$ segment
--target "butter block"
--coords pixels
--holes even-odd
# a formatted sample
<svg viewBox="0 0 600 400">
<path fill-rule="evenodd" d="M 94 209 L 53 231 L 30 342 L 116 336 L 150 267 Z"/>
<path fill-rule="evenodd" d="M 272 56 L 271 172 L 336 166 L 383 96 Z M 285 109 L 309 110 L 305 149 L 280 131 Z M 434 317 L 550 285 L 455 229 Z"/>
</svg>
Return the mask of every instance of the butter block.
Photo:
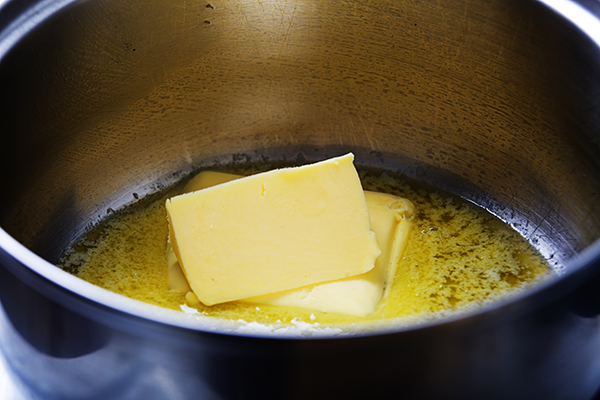
<svg viewBox="0 0 600 400">
<path fill-rule="evenodd" d="M 226 173 L 217 171 L 202 171 L 192 178 L 184 187 L 182 191 L 183 193 L 187 193 L 208 188 L 219 184 L 224 183 L 238 179 L 243 177 L 243 176 L 235 174 Z"/>
<path fill-rule="evenodd" d="M 170 290 L 182 292 L 187 292 L 192 291 L 185 276 L 180 266 L 176 256 L 169 241 L 167 248 L 166 254 L 168 266 L 168 274 L 169 280 Z"/>
<path fill-rule="evenodd" d="M 409 200 L 391 195 L 368 191 L 364 191 L 370 218 L 371 228 L 375 233 L 382 254 L 376 259 L 374 268 L 367 273 L 335 281 L 322 283 L 267 295 L 252 297 L 241 301 L 262 304 L 297 307 L 326 312 L 334 312 L 349 315 L 364 316 L 374 312 L 386 294 L 395 275 L 396 269 L 408 242 L 408 236 L 412 228 L 411 218 L 415 212 L 413 204 Z M 200 190 L 210 186 L 241 178 L 237 175 L 213 171 L 202 171 L 189 181 L 182 191 L 186 192 Z M 187 284 L 181 286 L 179 267 L 176 257 L 168 249 L 169 271 L 174 275 L 171 279 L 172 288 L 182 291 L 190 290 Z"/>
<path fill-rule="evenodd" d="M 369 212 L 358 175 L 353 165 L 353 154 L 348 155 L 300 167 L 275 170 L 235 180 L 169 199 L 166 204 L 169 221 L 170 243 L 191 288 L 201 302 L 210 305 L 283 291 L 326 281 L 336 280 L 364 273 L 372 269 L 380 251 L 375 235 L 370 228 Z"/>
</svg>

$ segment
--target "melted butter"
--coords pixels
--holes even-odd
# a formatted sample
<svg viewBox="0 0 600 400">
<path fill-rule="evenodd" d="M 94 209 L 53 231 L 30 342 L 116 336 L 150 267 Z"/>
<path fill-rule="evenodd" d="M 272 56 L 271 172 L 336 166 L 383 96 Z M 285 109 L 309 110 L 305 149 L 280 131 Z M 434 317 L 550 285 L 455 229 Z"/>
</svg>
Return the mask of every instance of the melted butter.
<svg viewBox="0 0 600 400">
<path fill-rule="evenodd" d="M 364 317 L 356 317 L 291 308 L 235 302 L 209 306 L 199 305 L 197 310 L 202 314 L 214 317 L 263 323 L 289 323 L 294 320 L 323 325 L 337 325 L 402 318 L 425 318 L 459 310 L 471 309 L 519 292 L 548 277 L 551 272 L 545 260 L 517 233 L 485 211 L 455 197 L 435 191 L 415 187 L 384 175 L 378 177 L 362 172 L 361 178 L 364 189 L 397 195 L 410 199 L 418 210 L 413 220 L 414 226 L 403 258 L 397 268 L 397 274 L 386 299 L 375 313 Z M 165 199 L 177 193 L 171 192 L 151 202 L 140 202 L 112 216 L 96 231 L 87 235 L 65 253 L 60 266 L 81 278 L 104 288 L 135 299 L 176 310 L 185 304 L 185 293 L 170 290 L 165 252 L 168 229 L 165 206 Z"/>
</svg>

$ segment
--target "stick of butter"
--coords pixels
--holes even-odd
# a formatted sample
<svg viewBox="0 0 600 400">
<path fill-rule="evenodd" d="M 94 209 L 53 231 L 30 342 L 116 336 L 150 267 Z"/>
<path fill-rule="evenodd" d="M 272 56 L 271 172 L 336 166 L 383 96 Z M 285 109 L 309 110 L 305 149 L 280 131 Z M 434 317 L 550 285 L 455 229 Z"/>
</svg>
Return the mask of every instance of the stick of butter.
<svg viewBox="0 0 600 400">
<path fill-rule="evenodd" d="M 326 312 L 333 312 L 350 315 L 361 316 L 367 315 L 375 311 L 381 300 L 385 295 L 395 274 L 396 268 L 408 242 L 408 235 L 412 227 L 411 218 L 414 213 L 414 206 L 409 200 L 387 194 L 365 191 L 365 196 L 370 215 L 371 229 L 375 232 L 381 251 L 373 269 L 367 273 L 336 281 L 323 283 L 277 293 L 249 298 L 242 301 L 273 305 L 297 307 Z M 186 184 L 183 193 L 199 190 L 233 180 L 242 176 L 214 171 L 202 171 Z M 191 290 L 180 269 L 177 260 L 169 245 L 167 252 L 171 289 L 187 293 Z M 190 302 L 193 306 L 194 300 L 192 294 Z"/>
<path fill-rule="evenodd" d="M 343 156 L 300 167 L 275 170 L 243 178 L 172 198 L 166 201 L 169 224 L 170 243 L 191 288 L 201 302 L 210 305 L 283 291 L 322 282 L 336 280 L 364 273 L 372 269 L 380 252 L 375 233 L 371 231 L 369 213 L 358 175 L 353 165 L 353 154 Z"/>
</svg>

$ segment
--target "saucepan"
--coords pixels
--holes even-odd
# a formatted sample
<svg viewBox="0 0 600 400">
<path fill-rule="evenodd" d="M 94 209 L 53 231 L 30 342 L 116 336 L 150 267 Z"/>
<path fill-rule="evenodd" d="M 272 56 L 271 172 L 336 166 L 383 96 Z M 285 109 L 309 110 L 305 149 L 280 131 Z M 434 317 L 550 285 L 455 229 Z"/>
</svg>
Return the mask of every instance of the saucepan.
<svg viewBox="0 0 600 400">
<path fill-rule="evenodd" d="M 600 384 L 600 300 L 596 294 L 600 282 L 600 5 L 596 1 L 542 0 L 496 0 L 488 1 L 340 0 L 8 0 L 0 5 L 0 180 L 0 345 L 14 378 L 26 394 L 35 399 L 450 398 L 504 398 L 591 399 Z M 55 266 L 65 246 L 114 210 L 148 196 L 200 168 L 270 162 L 305 163 L 350 151 L 355 154 L 357 165 L 397 174 L 452 193 L 487 209 L 514 228 L 548 260 L 557 277 L 512 298 L 454 318 L 339 337 L 277 337 L 198 327 L 80 280 Z"/>
</svg>

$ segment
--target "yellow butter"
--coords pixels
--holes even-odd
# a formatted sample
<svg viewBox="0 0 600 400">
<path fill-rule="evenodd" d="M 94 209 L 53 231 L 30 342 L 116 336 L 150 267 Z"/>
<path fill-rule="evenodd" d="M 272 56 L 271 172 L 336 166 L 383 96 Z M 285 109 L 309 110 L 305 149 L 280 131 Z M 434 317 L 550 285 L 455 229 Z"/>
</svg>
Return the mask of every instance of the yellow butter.
<svg viewBox="0 0 600 400">
<path fill-rule="evenodd" d="M 187 193 L 192 192 L 214 186 L 241 178 L 244 176 L 233 174 L 216 171 L 203 171 L 199 173 L 185 185 L 182 192 Z"/>
<path fill-rule="evenodd" d="M 169 199 L 166 204 L 169 219 L 170 243 L 191 288 L 201 302 L 209 305 L 292 289 L 321 282 L 335 280 L 364 273 L 372 269 L 380 252 L 375 235 L 370 228 L 369 213 L 358 175 L 353 165 L 353 154 L 344 156 L 301 167 L 280 169 L 243 178 Z"/>
<path fill-rule="evenodd" d="M 166 255 L 168 266 L 168 271 L 170 290 L 182 292 L 187 292 L 192 291 L 183 272 L 180 266 L 176 256 L 169 241 L 167 248 Z"/>
<path fill-rule="evenodd" d="M 367 315 L 375 311 L 381 300 L 385 295 L 395 274 L 396 267 L 408 242 L 408 235 L 412 227 L 411 218 L 414 213 L 414 207 L 409 200 L 387 194 L 365 191 L 365 196 L 370 215 L 371 229 L 375 232 L 381 251 L 372 270 L 364 274 L 331 282 L 327 282 L 277 293 L 249 298 L 242 301 L 264 304 L 297 307 L 320 311 L 359 316 Z M 183 192 L 194 191 L 240 178 L 242 176 L 212 171 L 201 171 L 184 187 Z M 166 251 L 169 262 L 170 279 L 172 289 L 182 291 L 190 290 L 186 282 L 181 282 L 178 261 L 172 252 Z"/>
</svg>

